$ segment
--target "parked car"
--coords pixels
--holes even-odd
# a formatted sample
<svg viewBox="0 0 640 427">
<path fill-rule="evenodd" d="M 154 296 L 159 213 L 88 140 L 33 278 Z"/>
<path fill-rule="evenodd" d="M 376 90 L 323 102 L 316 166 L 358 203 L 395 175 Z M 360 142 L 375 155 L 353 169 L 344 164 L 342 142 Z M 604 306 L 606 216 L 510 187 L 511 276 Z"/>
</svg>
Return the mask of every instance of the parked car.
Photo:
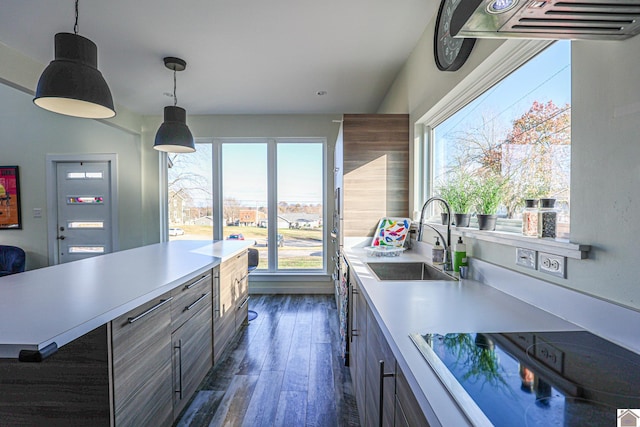
<svg viewBox="0 0 640 427">
<path fill-rule="evenodd" d="M 184 230 L 180 228 L 169 228 L 169 236 L 175 236 L 184 235 Z"/>
<path fill-rule="evenodd" d="M 244 240 L 244 238 L 243 234 L 239 233 L 237 234 L 232 234 L 227 237 L 227 240 Z"/>
</svg>

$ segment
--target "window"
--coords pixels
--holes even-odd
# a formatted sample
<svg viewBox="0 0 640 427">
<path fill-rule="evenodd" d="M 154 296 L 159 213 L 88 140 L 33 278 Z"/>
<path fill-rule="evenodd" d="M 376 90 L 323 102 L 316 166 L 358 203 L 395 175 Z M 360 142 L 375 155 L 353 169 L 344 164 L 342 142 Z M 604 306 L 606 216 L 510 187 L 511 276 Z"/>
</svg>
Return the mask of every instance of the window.
<svg viewBox="0 0 640 427">
<path fill-rule="evenodd" d="M 259 253 L 259 269 L 268 269 L 268 233 L 269 229 L 268 218 L 268 147 L 266 142 L 231 142 L 222 144 L 221 150 L 222 168 L 222 204 L 223 238 L 229 240 L 251 240 Z"/>
<path fill-rule="evenodd" d="M 277 191 L 278 199 L 277 203 L 278 211 L 277 231 L 278 245 L 278 269 L 323 269 L 323 261 L 323 143 L 296 143 L 282 142 L 277 145 Z"/>
<path fill-rule="evenodd" d="M 212 143 L 196 143 L 196 152 L 183 154 L 168 154 L 168 170 L 167 174 L 168 188 L 168 206 L 169 240 L 212 240 L 214 223 L 213 218 L 212 177 Z"/>
<path fill-rule="evenodd" d="M 325 268 L 325 244 L 323 223 L 325 178 L 324 173 L 326 141 L 317 139 L 265 139 L 237 140 L 219 140 L 212 143 L 196 143 L 196 153 L 168 155 L 168 196 L 169 239 L 221 239 L 250 241 L 259 252 L 260 258 L 258 270 L 269 272 L 320 271 Z"/>
<path fill-rule="evenodd" d="M 560 41 L 551 45 L 461 109 L 439 123 L 434 123 L 429 138 L 432 142 L 430 180 L 433 194 L 444 192 L 447 186 L 463 180 L 472 187 L 469 193 L 478 195 L 480 184 L 498 180 L 503 190 L 497 212 L 503 228 L 520 222 L 524 199 L 555 198 L 559 210 L 558 237 L 569 237 L 571 112 L 571 81 L 570 42 Z M 472 201 L 469 213 L 479 212 L 478 203 Z"/>
</svg>

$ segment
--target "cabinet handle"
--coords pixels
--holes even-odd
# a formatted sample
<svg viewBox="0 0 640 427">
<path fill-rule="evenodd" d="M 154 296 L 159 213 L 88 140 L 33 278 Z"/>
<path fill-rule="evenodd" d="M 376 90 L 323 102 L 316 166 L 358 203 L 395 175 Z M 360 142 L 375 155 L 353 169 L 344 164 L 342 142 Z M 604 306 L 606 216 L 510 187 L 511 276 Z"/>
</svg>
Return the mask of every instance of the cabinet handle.
<svg viewBox="0 0 640 427">
<path fill-rule="evenodd" d="M 384 379 L 388 377 L 394 377 L 395 373 L 384 373 L 384 361 L 380 359 L 379 364 L 379 422 L 378 426 L 382 427 L 383 423 L 383 416 L 384 392 Z"/>
<path fill-rule="evenodd" d="M 186 311 L 190 310 L 196 305 L 207 297 L 210 293 L 211 292 L 208 292 L 204 294 L 195 301 L 189 305 L 185 307 L 184 311 Z"/>
<path fill-rule="evenodd" d="M 157 309 L 171 301 L 174 297 L 170 297 L 162 300 L 161 299 L 159 303 L 150 308 L 144 312 L 134 317 L 129 317 L 127 320 L 129 324 L 131 324 L 137 321 L 151 313 Z"/>
<path fill-rule="evenodd" d="M 352 337 L 358 337 L 359 335 L 359 330 L 355 329 L 352 329 L 351 336 Z"/>
<path fill-rule="evenodd" d="M 178 393 L 179 397 L 179 399 L 182 399 L 183 395 L 182 378 L 182 364 L 181 339 L 180 339 L 177 346 L 173 346 L 175 347 L 173 348 L 178 350 L 178 376 L 179 374 L 178 381 L 178 390 L 174 390 L 175 393 Z"/>
<path fill-rule="evenodd" d="M 192 287 L 196 286 L 203 281 L 211 277 L 211 276 L 209 273 L 198 280 L 184 287 L 183 290 L 187 290 L 192 288 Z"/>
<path fill-rule="evenodd" d="M 247 296 L 247 297 L 237 309 L 239 310 L 243 308 L 247 303 L 250 298 L 250 296 Z"/>
<path fill-rule="evenodd" d="M 358 295 L 359 293 L 359 291 L 354 287 L 352 287 L 352 294 L 354 295 Z"/>
</svg>

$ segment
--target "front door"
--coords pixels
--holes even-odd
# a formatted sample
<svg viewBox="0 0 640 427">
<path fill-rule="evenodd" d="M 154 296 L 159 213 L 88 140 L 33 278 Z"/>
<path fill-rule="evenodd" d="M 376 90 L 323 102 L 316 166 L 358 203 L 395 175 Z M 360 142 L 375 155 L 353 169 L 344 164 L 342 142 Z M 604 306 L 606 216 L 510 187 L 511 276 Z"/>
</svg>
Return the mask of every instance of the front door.
<svg viewBox="0 0 640 427">
<path fill-rule="evenodd" d="M 58 263 L 64 263 L 111 252 L 113 248 L 112 229 L 112 195 L 110 162 L 56 162 L 57 186 L 56 190 L 57 208 L 57 239 Z"/>
</svg>

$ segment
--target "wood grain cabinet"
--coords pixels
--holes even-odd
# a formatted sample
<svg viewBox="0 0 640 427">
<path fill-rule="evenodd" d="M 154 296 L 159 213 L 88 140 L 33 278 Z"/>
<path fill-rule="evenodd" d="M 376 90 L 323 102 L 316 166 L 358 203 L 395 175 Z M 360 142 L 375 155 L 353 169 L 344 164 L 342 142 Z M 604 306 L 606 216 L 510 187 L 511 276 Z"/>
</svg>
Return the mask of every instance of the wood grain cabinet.
<svg viewBox="0 0 640 427">
<path fill-rule="evenodd" d="M 222 353 L 241 325 L 247 315 L 248 283 L 248 252 L 244 251 L 239 254 L 222 262 L 220 267 L 218 280 L 215 281 L 214 298 L 213 337 L 213 344 L 214 364 L 219 360 Z"/>
<path fill-rule="evenodd" d="M 381 217 L 407 217 L 409 202 L 409 116 L 405 114 L 345 114 L 335 149 L 336 192 L 340 223 L 339 227 L 341 243 L 344 237 L 353 237 L 372 236 Z"/>
<path fill-rule="evenodd" d="M 367 409 L 367 421 L 369 425 L 388 426 L 394 426 L 395 411 L 396 373 L 396 360 L 371 310 L 367 310 L 367 340 L 365 405 Z"/>
<path fill-rule="evenodd" d="M 351 297 L 350 302 L 351 334 L 350 369 L 360 420 L 362 426 L 393 426 L 428 427 L 426 419 L 402 372 L 398 369 L 395 357 L 386 339 L 378 322 L 368 304 L 354 277 L 351 277 Z"/>
<path fill-rule="evenodd" d="M 429 425 L 423 412 L 420 407 L 418 402 L 410 388 L 408 383 L 402 370 L 398 368 L 396 374 L 396 392 L 395 425 L 397 427 L 428 427 Z"/>
<path fill-rule="evenodd" d="M 234 282 L 236 290 L 235 293 L 236 297 L 235 302 L 236 307 L 235 320 L 235 329 L 236 331 L 245 324 L 246 324 L 248 315 L 248 302 L 249 298 L 248 287 L 248 252 L 245 252 L 237 256 L 234 261 L 236 264 L 236 270 Z"/>
<path fill-rule="evenodd" d="M 171 332 L 171 295 L 167 293 L 119 317 L 111 322 L 113 377 L 114 420 L 116 426 L 171 426 L 173 419 L 173 403 Z"/>
<path fill-rule="evenodd" d="M 40 363 L 27 363 L 12 359 L 0 359 L 0 426 L 49 425 L 53 419 L 56 425 L 75 426 L 156 427 L 171 426 L 213 365 L 214 351 L 216 360 L 247 317 L 248 282 L 247 277 L 248 259 L 246 250 L 216 267 L 199 274 L 180 285 L 146 303 L 139 306 L 67 344 Z"/>
<path fill-rule="evenodd" d="M 213 277 L 217 272 L 217 267 L 213 272 L 209 271 L 173 290 L 172 311 L 172 358 L 174 418 L 177 418 L 213 364 L 212 345 L 212 287 Z"/>
<path fill-rule="evenodd" d="M 351 311 L 352 327 L 351 336 L 350 369 L 360 418 L 362 425 L 368 425 L 365 423 L 366 417 L 365 393 L 366 379 L 366 366 L 367 336 L 366 331 L 367 313 L 367 304 L 365 299 L 358 287 L 354 279 L 351 287 L 352 296 Z"/>
</svg>

